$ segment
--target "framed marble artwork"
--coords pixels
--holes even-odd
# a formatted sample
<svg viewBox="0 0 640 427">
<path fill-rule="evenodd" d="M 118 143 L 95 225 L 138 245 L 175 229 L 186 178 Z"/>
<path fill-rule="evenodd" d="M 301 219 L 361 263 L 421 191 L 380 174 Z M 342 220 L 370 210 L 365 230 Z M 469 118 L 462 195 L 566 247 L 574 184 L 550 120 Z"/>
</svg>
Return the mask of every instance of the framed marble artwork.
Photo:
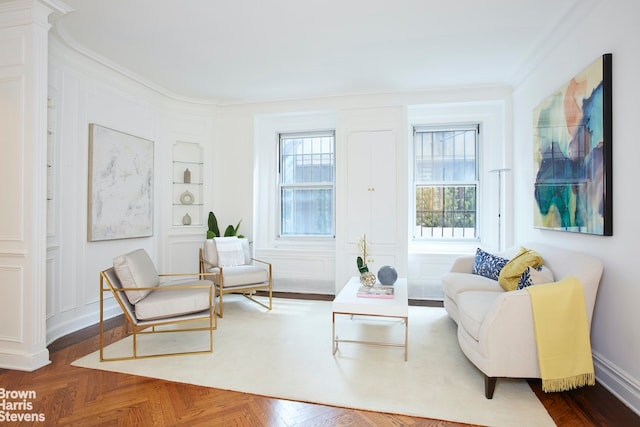
<svg viewBox="0 0 640 427">
<path fill-rule="evenodd" d="M 153 185 L 154 163 L 154 145 L 153 141 L 108 128 L 91 122 L 89 130 L 88 222 L 88 241 L 97 241 L 146 237 L 153 235 Z"/>
</svg>

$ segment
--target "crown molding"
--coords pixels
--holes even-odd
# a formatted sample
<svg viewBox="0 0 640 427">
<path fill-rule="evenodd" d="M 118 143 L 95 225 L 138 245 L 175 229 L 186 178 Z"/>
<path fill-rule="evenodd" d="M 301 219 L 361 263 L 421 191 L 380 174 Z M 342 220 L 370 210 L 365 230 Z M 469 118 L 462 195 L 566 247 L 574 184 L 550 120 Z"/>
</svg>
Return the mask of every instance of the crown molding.
<svg viewBox="0 0 640 427">
<path fill-rule="evenodd" d="M 561 41 L 577 27 L 584 19 L 602 0 L 579 0 L 560 18 L 555 23 L 551 32 L 545 34 L 527 56 L 527 59 L 517 67 L 512 79 L 514 88 L 520 86 L 526 79 L 530 77 L 541 63 L 559 46 Z"/>
<path fill-rule="evenodd" d="M 55 37 L 66 46 L 86 58 L 120 75 L 145 87 L 171 100 L 198 105 L 213 106 L 218 105 L 218 101 L 214 99 L 205 99 L 185 97 L 168 90 L 167 89 L 148 80 L 124 67 L 110 60 L 83 46 L 72 37 L 67 34 L 58 24 L 61 20 L 57 19 L 54 24 L 51 30 L 51 35 Z"/>
</svg>

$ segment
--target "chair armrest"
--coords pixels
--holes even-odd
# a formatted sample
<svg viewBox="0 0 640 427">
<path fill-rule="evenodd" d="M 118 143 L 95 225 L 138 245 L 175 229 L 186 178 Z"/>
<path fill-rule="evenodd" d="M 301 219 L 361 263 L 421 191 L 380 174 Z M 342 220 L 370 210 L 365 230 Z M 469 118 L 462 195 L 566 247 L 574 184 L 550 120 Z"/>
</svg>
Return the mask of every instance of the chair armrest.
<svg viewBox="0 0 640 427">
<path fill-rule="evenodd" d="M 217 266 L 207 260 L 203 258 L 200 258 L 200 261 L 204 264 L 211 267 L 217 267 Z"/>
<path fill-rule="evenodd" d="M 254 258 L 249 258 L 253 261 L 267 265 L 271 266 L 271 263 L 266 261 Z"/>
<path fill-rule="evenodd" d="M 111 290 L 117 293 L 120 293 L 130 291 L 152 291 L 158 289 L 158 285 L 154 287 L 144 287 L 136 288 L 138 287 L 132 288 L 114 288 L 110 289 L 109 287 L 103 287 L 102 289 L 105 291 Z"/>
<path fill-rule="evenodd" d="M 201 273 L 168 273 L 158 274 L 159 277 L 169 277 L 169 278 L 197 276 L 202 280 L 208 280 L 202 276 L 210 276 L 214 277 L 218 275 L 218 273 L 216 272 L 203 272 Z"/>
<path fill-rule="evenodd" d="M 116 292 L 139 291 L 155 291 L 159 290 L 161 291 L 181 289 L 211 288 L 212 285 L 204 284 L 177 284 L 169 286 L 161 286 L 163 285 L 153 287 L 127 288 L 114 288 L 113 290 Z M 106 287 L 105 290 L 109 290 Z"/>
<path fill-rule="evenodd" d="M 183 277 L 196 276 L 200 276 L 208 273 L 162 273 L 157 275 L 160 277 Z"/>
<path fill-rule="evenodd" d="M 165 286 L 161 285 L 155 288 L 154 291 L 159 290 L 163 291 L 170 290 L 176 290 L 199 289 L 207 289 L 212 288 L 212 284 L 193 284 L 183 283 L 181 284 L 170 284 Z"/>
<path fill-rule="evenodd" d="M 271 283 L 272 275 L 272 263 L 262 260 L 254 258 L 251 258 L 252 261 L 262 264 L 266 266 L 268 270 L 268 274 L 269 280 Z"/>
</svg>

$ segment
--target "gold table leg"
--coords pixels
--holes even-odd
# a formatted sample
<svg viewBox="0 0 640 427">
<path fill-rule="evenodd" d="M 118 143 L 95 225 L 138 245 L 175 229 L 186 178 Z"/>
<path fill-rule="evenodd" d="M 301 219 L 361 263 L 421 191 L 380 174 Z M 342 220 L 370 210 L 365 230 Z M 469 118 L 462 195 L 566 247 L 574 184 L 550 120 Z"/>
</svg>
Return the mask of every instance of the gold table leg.
<svg viewBox="0 0 640 427">
<path fill-rule="evenodd" d="M 332 352 L 335 357 L 340 342 L 355 343 L 378 346 L 393 347 L 404 347 L 404 357 L 405 363 L 408 359 L 408 317 L 383 316 L 371 315 L 363 315 L 366 316 L 383 317 L 401 319 L 405 325 L 404 344 L 399 344 L 367 341 L 357 340 L 339 339 L 336 335 L 335 331 L 336 327 L 335 322 L 336 314 L 350 315 L 352 319 L 355 315 L 352 313 L 344 313 L 332 312 Z"/>
</svg>

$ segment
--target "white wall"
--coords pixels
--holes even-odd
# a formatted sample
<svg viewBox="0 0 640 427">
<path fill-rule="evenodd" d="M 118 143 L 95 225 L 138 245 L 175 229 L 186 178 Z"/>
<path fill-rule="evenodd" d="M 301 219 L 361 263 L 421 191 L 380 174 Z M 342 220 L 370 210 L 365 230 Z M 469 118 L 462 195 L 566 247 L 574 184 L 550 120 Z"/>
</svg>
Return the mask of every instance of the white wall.
<svg viewBox="0 0 640 427">
<path fill-rule="evenodd" d="M 215 108 L 174 101 L 124 77 L 72 51 L 52 36 L 49 45 L 49 97 L 55 123 L 54 136 L 55 161 L 53 167 L 54 190 L 53 194 L 54 214 L 53 228 L 47 237 L 47 342 L 86 326 L 97 323 L 99 312 L 99 272 L 109 267 L 115 256 L 139 248 L 147 249 L 160 272 L 198 272 L 198 250 L 205 235 L 205 227 L 172 227 L 172 149 L 175 141 L 185 141 L 202 144 L 206 158 L 210 158 L 214 141 L 213 126 L 215 119 Z M 153 236 L 145 238 L 91 242 L 87 241 L 88 173 L 88 129 L 90 122 L 154 141 L 154 213 Z M 118 314 L 119 310 L 111 300 L 106 303 L 106 318 Z M 210 189 L 212 173 L 205 163 L 205 184 Z M 205 193 L 205 203 L 210 204 L 210 193 Z"/>
<path fill-rule="evenodd" d="M 486 171 L 505 165 L 510 133 L 511 90 L 503 87 L 488 88 L 463 88 L 454 90 L 336 97 L 224 106 L 220 108 L 216 129 L 217 137 L 225 151 L 214 158 L 214 183 L 225 183 L 216 189 L 213 205 L 220 222 L 226 224 L 243 219 L 241 230 L 252 238 L 257 255 L 274 263 L 274 288 L 279 291 L 333 293 L 337 287 L 336 278 L 341 272 L 340 264 L 351 265 L 356 274 L 355 259 L 343 259 L 343 253 L 334 243 L 320 242 L 312 246 L 303 243 L 285 244 L 274 239 L 276 219 L 273 215 L 276 136 L 277 132 L 325 129 L 330 126 L 336 129 L 337 177 L 341 178 L 340 168 L 344 168 L 343 147 L 346 132 L 356 124 L 351 123 L 349 111 L 371 112 L 369 121 L 380 122 L 379 116 L 387 111 L 401 111 L 399 115 L 386 115 L 387 126 L 402 136 L 398 168 L 406 176 L 400 181 L 404 187 L 411 183 L 411 124 L 478 122 L 482 124 L 481 179 L 490 182 L 481 196 L 481 201 L 492 213 L 483 217 L 481 241 L 471 245 L 442 247 L 407 245 L 411 238 L 407 227 L 401 243 L 403 248 L 397 259 L 402 260 L 398 270 L 408 273 L 411 298 L 442 298 L 438 279 L 449 267 L 459 253 L 473 253 L 477 244 L 497 248 L 497 227 L 493 212 L 497 212 L 497 179 Z M 411 219 L 408 199 L 400 209 L 404 226 Z M 342 183 L 338 180 L 336 189 L 338 196 L 337 209 L 339 213 Z M 253 158 L 253 176 L 244 166 Z M 410 188 L 398 188 L 405 194 L 402 198 L 407 200 Z"/>
<path fill-rule="evenodd" d="M 608 0 L 597 2 L 592 10 L 585 9 L 583 14 L 569 18 L 567 25 L 559 29 L 554 39 L 548 40 L 548 53 L 532 73 L 516 89 L 514 95 L 514 191 L 512 197 L 514 209 L 515 233 L 513 241 L 538 240 L 565 247 L 577 248 L 596 255 L 604 262 L 605 268 L 596 304 L 592 328 L 592 343 L 597 379 L 640 414 L 640 335 L 637 328 L 640 323 L 640 285 L 636 271 L 638 235 L 636 224 L 637 186 L 633 177 L 637 170 L 637 159 L 640 154 L 640 146 L 637 142 L 638 102 L 640 98 L 640 57 L 637 46 L 640 34 L 637 18 L 640 14 L 640 4 L 635 0 Z M 613 67 L 613 237 L 582 235 L 567 232 L 545 231 L 533 228 L 533 164 L 532 157 L 532 109 L 545 97 L 566 83 L 570 78 L 604 53 L 612 53 Z"/>
</svg>

